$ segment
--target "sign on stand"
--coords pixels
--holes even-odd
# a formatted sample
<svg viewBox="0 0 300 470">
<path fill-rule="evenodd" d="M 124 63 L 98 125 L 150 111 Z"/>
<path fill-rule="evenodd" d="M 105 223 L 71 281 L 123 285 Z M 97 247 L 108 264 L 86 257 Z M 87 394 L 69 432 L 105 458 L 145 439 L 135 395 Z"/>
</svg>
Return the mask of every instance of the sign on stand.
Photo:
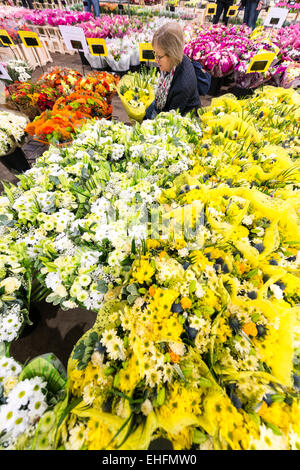
<svg viewBox="0 0 300 470">
<path fill-rule="evenodd" d="M 269 27 L 281 28 L 289 12 L 289 9 L 276 7 L 270 7 L 268 11 L 264 24 L 264 26 Z"/>
<path fill-rule="evenodd" d="M 206 16 L 212 16 L 216 14 L 216 11 L 217 7 L 216 3 L 208 3 L 206 9 Z"/>
<path fill-rule="evenodd" d="M 235 17 L 238 13 L 238 7 L 237 5 L 233 5 L 228 8 L 227 15 L 225 16 L 230 17 Z"/>
<path fill-rule="evenodd" d="M 139 43 L 139 56 L 140 62 L 148 62 L 150 61 L 155 62 L 155 57 L 153 49 L 151 43 Z"/>
<path fill-rule="evenodd" d="M 26 48 L 37 47 L 42 47 L 42 45 L 36 32 L 26 31 L 19 30 L 18 33 L 22 41 L 22 42 Z"/>
<path fill-rule="evenodd" d="M 73 26 L 59 25 L 59 28 L 67 49 L 73 51 L 80 51 L 85 53 L 89 53 L 89 49 L 87 43 L 83 29 L 79 27 Z"/>
<path fill-rule="evenodd" d="M 272 63 L 277 54 L 272 52 L 266 52 L 264 53 L 259 53 L 255 55 L 252 59 L 246 72 L 247 73 L 252 73 L 256 72 L 263 73 L 267 71 Z"/>
<path fill-rule="evenodd" d="M 2 64 L 0 62 L 0 80 L 9 80 L 13 81 L 7 71 L 6 67 Z"/>
<path fill-rule="evenodd" d="M 106 56 L 108 55 L 107 48 L 105 41 L 103 38 L 86 38 L 87 41 L 89 46 L 90 52 L 91 55 L 96 56 Z"/>
<path fill-rule="evenodd" d="M 6 30 L 2 29 L 0 29 L 0 41 L 3 45 L 9 47 L 14 46 L 14 44 L 10 36 Z"/>
</svg>

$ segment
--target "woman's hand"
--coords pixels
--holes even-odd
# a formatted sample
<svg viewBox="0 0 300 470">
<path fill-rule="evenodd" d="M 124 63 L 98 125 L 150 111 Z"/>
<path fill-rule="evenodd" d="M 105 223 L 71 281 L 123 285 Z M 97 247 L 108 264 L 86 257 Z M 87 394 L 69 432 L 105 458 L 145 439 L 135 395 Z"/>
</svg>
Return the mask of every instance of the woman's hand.
<svg viewBox="0 0 300 470">
<path fill-rule="evenodd" d="M 261 10 L 262 8 L 262 1 L 260 0 L 258 3 L 256 10 Z"/>
</svg>

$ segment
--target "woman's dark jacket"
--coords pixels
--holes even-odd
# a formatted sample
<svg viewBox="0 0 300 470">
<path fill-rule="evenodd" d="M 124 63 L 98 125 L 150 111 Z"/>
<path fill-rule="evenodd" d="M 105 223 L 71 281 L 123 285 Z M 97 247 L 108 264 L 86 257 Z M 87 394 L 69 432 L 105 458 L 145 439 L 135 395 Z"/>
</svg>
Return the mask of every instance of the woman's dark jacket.
<svg viewBox="0 0 300 470">
<path fill-rule="evenodd" d="M 184 55 L 181 63 L 176 67 L 174 75 L 168 95 L 166 103 L 162 111 L 166 112 L 172 109 L 179 110 L 180 114 L 183 115 L 201 106 L 200 98 L 197 87 L 197 81 L 193 65 L 189 58 Z"/>
</svg>

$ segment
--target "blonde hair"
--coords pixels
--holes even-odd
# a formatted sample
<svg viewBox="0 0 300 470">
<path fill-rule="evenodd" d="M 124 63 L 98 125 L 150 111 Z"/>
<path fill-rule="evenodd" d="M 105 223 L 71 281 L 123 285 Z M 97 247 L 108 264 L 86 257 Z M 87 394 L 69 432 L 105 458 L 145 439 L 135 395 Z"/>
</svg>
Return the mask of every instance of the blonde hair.
<svg viewBox="0 0 300 470">
<path fill-rule="evenodd" d="M 182 27 L 178 23 L 174 22 L 167 22 L 154 33 L 152 41 L 152 45 L 157 44 L 171 60 L 173 64 L 173 66 L 177 66 L 182 60 L 184 52 L 184 35 Z"/>
</svg>

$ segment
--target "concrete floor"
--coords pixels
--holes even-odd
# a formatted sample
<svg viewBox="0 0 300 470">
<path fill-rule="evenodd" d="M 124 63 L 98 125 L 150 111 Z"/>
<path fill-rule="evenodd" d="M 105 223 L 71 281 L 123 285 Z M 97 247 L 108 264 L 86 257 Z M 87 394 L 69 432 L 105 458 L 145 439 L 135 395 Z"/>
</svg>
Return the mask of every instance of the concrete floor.
<svg viewBox="0 0 300 470">
<path fill-rule="evenodd" d="M 41 318 L 35 322 L 35 328 L 27 335 L 12 343 L 11 348 L 11 355 L 17 360 L 23 363 L 41 354 L 51 352 L 56 354 L 66 367 L 68 358 L 75 344 L 80 338 L 94 323 L 96 317 L 96 313 L 80 309 L 75 309 L 67 311 L 63 311 L 51 305 L 44 302 L 36 306 Z M 91 69 L 88 65 L 83 67 L 79 54 L 71 55 L 63 55 L 57 53 L 52 54 L 53 62 L 42 68 L 36 69 L 33 74 L 32 81 L 34 81 L 45 71 L 49 69 L 54 65 L 59 66 L 67 66 L 82 72 L 88 73 Z M 43 153 L 47 148 L 46 146 L 29 138 L 23 148 L 25 154 L 30 164 L 34 164 L 35 159 Z M 126 123 L 130 122 L 119 98 L 115 96 L 112 102 L 113 108 L 113 118 Z M 16 176 L 6 169 L 0 159 L 0 190 L 1 188 L 1 181 L 10 181 L 16 184 L 18 180 Z M 210 96 L 200 98 L 203 106 L 209 105 L 211 98 Z M 4 107 L 5 101 L 0 89 L 1 102 L 0 100 L 0 108 Z"/>
</svg>

